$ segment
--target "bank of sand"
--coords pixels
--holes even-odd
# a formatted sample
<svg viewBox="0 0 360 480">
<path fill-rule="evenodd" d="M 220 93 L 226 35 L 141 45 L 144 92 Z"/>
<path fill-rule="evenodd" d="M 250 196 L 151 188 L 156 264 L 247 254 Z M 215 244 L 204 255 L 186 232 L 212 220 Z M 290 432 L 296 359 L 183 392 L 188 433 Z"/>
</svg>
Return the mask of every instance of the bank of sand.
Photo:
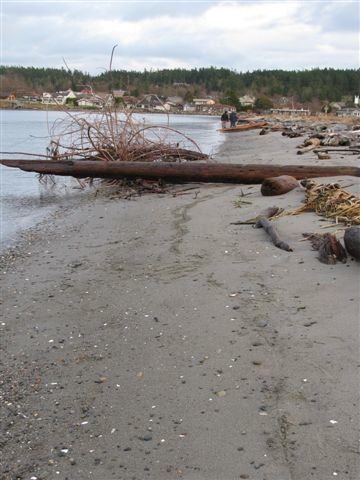
<svg viewBox="0 0 360 480">
<path fill-rule="evenodd" d="M 360 473 L 357 453 L 359 338 L 359 265 L 352 261 L 332 266 L 319 263 L 308 242 L 300 242 L 302 232 L 320 231 L 324 222 L 312 213 L 282 218 L 276 222 L 283 238 L 295 248 L 293 253 L 277 250 L 262 231 L 248 226 L 233 226 L 230 222 L 254 216 L 271 203 L 287 208 L 297 207 L 304 196 L 300 189 L 278 198 L 261 198 L 258 186 L 204 185 L 184 196 L 150 195 L 128 201 L 98 197 L 72 211 L 67 211 L 2 272 L 1 371 L 1 479 L 153 479 L 230 480 L 242 478 L 257 480 L 358 479 Z M 228 137 L 217 157 L 222 161 L 293 163 L 311 162 L 315 155 L 295 156 L 298 139 L 290 140 L 276 133 L 261 137 L 255 131 Z M 233 202 L 243 190 L 249 203 L 235 209 Z M 359 181 L 350 177 L 337 179 L 354 190 L 358 189 Z M 355 156 L 333 161 L 354 164 Z"/>
</svg>

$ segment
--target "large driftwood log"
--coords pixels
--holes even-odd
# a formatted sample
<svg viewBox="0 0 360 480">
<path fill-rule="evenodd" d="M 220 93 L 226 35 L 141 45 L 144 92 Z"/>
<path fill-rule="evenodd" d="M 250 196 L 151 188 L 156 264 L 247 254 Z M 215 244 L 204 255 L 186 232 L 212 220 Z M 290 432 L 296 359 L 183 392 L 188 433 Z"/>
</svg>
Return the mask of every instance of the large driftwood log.
<svg viewBox="0 0 360 480">
<path fill-rule="evenodd" d="M 268 219 L 264 216 L 259 218 L 259 219 L 255 225 L 256 228 L 263 228 L 265 231 L 270 237 L 274 245 L 278 248 L 287 251 L 291 252 L 293 251 L 291 247 L 285 242 L 281 240 L 275 228 Z"/>
<path fill-rule="evenodd" d="M 294 177 L 287 175 L 283 175 L 281 176 L 268 178 L 263 181 L 261 187 L 261 191 L 262 195 L 266 196 L 270 196 L 281 195 L 286 193 L 298 187 L 299 186 L 298 182 Z"/>
<path fill-rule="evenodd" d="M 345 230 L 344 237 L 344 242 L 346 249 L 352 257 L 353 257 L 357 260 L 360 261 L 360 228 L 358 227 L 350 227 Z"/>
<path fill-rule="evenodd" d="M 348 166 L 316 166 L 294 165 L 259 165 L 255 164 L 243 165 L 237 164 L 184 162 L 186 163 L 162 162 L 127 162 L 119 161 L 113 162 L 86 160 L 70 161 L 28 160 L 20 160 L 9 159 L 0 160 L 0 164 L 10 167 L 18 168 L 24 171 L 35 172 L 42 174 L 69 176 L 80 178 L 90 177 L 95 178 L 108 178 L 115 179 L 128 178 L 163 179 L 170 182 L 185 182 L 189 181 L 202 182 L 241 183 L 255 184 L 262 183 L 264 179 L 281 175 L 290 175 L 297 179 L 345 175 L 360 177 L 360 168 Z"/>
</svg>

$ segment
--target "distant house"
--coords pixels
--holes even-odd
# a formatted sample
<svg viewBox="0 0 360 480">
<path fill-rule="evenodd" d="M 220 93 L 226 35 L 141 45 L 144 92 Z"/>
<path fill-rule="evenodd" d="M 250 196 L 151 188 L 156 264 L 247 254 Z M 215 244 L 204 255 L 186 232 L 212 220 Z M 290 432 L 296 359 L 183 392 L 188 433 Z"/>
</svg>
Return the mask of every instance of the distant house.
<svg viewBox="0 0 360 480">
<path fill-rule="evenodd" d="M 117 90 L 113 90 L 113 92 L 112 92 L 114 97 L 116 98 L 120 98 L 124 97 L 124 96 L 126 92 L 125 90 L 119 89 L 115 89 Z"/>
<path fill-rule="evenodd" d="M 168 102 L 175 105 L 182 105 L 184 102 L 183 98 L 179 96 L 170 96 L 168 97 L 167 98 L 167 102 Z"/>
<path fill-rule="evenodd" d="M 149 94 L 144 96 L 142 100 L 138 103 L 138 107 L 143 109 L 146 110 L 169 111 L 171 107 L 169 104 L 167 104 L 165 99 L 161 98 L 154 94 Z"/>
<path fill-rule="evenodd" d="M 51 105 L 55 105 L 62 104 L 63 102 L 63 96 L 58 96 L 60 95 L 53 94 L 46 92 L 45 91 L 42 95 L 42 101 L 41 99 L 42 104 Z"/>
<path fill-rule="evenodd" d="M 95 95 L 88 95 L 90 94 L 82 96 L 83 97 L 78 100 L 78 106 L 88 108 L 102 108 L 103 106 L 103 100 L 99 97 Z"/>
<path fill-rule="evenodd" d="M 330 105 L 331 109 L 334 110 L 340 110 L 345 107 L 345 102 L 331 102 Z"/>
<path fill-rule="evenodd" d="M 209 98 L 197 98 L 193 100 L 193 104 L 194 103 L 196 107 L 205 106 L 210 106 L 215 104 L 215 102 L 213 99 Z"/>
<path fill-rule="evenodd" d="M 360 117 L 360 109 L 356 108 L 342 108 L 336 112 L 336 115 L 342 117 L 352 116 L 353 117 Z"/>
<path fill-rule="evenodd" d="M 130 96 L 124 96 L 123 99 L 124 104 L 125 108 L 129 109 L 134 107 L 137 106 L 138 102 L 138 100 L 136 97 Z"/>
<path fill-rule="evenodd" d="M 360 102 L 360 97 L 359 95 L 355 95 L 354 100 L 354 104 L 358 106 Z"/>
<path fill-rule="evenodd" d="M 242 106 L 246 106 L 253 107 L 255 103 L 256 100 L 255 97 L 252 96 L 248 94 L 243 95 L 245 96 L 239 97 L 239 101 Z"/>
<path fill-rule="evenodd" d="M 66 91 L 55 92 L 57 93 L 53 94 L 45 92 L 42 95 L 41 101 L 43 104 L 52 105 L 65 105 L 68 99 L 72 99 L 76 100 L 77 99 L 77 95 L 70 89 Z"/>
<path fill-rule="evenodd" d="M 210 108 L 214 105 L 215 105 L 215 101 L 213 99 L 209 98 L 197 98 L 193 100 L 193 102 L 195 106 L 196 111 L 203 113 L 208 113 Z"/>
<path fill-rule="evenodd" d="M 272 108 L 274 109 L 270 109 L 271 113 L 277 114 L 288 115 L 307 115 L 305 116 L 311 115 L 311 113 L 309 109 L 305 109 L 303 108 L 299 109 L 293 108 Z"/>
<path fill-rule="evenodd" d="M 185 103 L 183 107 L 183 111 L 186 112 L 194 112 L 196 111 L 196 107 L 194 103 Z"/>
<path fill-rule="evenodd" d="M 230 105 L 226 105 L 218 103 L 215 103 L 211 108 L 211 113 L 221 114 L 226 111 L 229 112 L 237 110 L 234 107 Z"/>
<path fill-rule="evenodd" d="M 30 103 L 34 103 L 41 102 L 41 96 L 36 94 L 31 94 L 25 95 L 27 94 L 23 95 L 22 95 L 20 99 L 22 101 Z"/>
</svg>

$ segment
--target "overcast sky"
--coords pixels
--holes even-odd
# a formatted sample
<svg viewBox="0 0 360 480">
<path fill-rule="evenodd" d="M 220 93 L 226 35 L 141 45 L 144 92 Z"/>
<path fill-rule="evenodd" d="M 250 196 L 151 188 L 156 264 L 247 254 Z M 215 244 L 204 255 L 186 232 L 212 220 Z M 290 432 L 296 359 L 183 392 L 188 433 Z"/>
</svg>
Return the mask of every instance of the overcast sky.
<svg viewBox="0 0 360 480">
<path fill-rule="evenodd" d="M 183 67 L 187 68 L 212 66 L 225 67 L 241 71 L 276 68 L 289 69 L 300 69 L 318 67 L 359 68 L 359 1 L 241 1 L 112 1 L 30 1 L 2 0 L 2 47 L 1 64 L 12 65 L 62 67 L 65 58 L 70 68 L 77 68 L 95 74 L 108 66 L 112 46 L 118 43 L 113 68 L 138 70 Z"/>
</svg>

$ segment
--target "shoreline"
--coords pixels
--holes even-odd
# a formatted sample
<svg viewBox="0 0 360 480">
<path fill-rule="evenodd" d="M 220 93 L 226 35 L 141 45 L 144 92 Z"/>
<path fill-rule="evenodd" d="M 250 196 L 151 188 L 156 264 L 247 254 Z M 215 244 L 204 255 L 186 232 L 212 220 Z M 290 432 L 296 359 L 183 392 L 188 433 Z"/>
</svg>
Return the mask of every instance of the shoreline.
<svg viewBox="0 0 360 480">
<path fill-rule="evenodd" d="M 188 479 L 205 480 L 247 478 L 255 480 L 272 479 L 326 480 L 336 473 L 342 478 L 358 478 L 359 466 L 356 451 L 358 413 L 358 338 L 358 265 L 353 261 L 332 266 L 319 263 L 308 242 L 300 241 L 303 231 L 322 231 L 322 218 L 310 213 L 279 218 L 277 230 L 294 248 L 293 254 L 276 249 L 260 229 L 231 225 L 236 219 L 253 217 L 271 203 L 287 209 L 298 207 L 303 199 L 301 188 L 272 199 L 260 195 L 258 185 L 208 185 L 202 185 L 185 195 L 153 194 L 126 200 L 99 196 L 65 212 L 24 249 L 22 255 L 1 271 L 4 315 L 0 327 L 3 342 L 2 371 L 2 418 L 6 420 L 2 444 L 1 478 L 76 479 Z M 299 139 L 288 139 L 275 132 L 261 137 L 254 131 L 226 138 L 216 157 L 222 161 L 256 163 L 315 163 L 311 153 L 298 157 L 294 147 Z M 325 179 L 340 182 L 356 193 L 360 179 L 342 177 Z M 237 209 L 233 202 L 245 192 L 248 203 Z M 357 159 L 333 158 L 329 164 L 354 163 Z"/>
</svg>

